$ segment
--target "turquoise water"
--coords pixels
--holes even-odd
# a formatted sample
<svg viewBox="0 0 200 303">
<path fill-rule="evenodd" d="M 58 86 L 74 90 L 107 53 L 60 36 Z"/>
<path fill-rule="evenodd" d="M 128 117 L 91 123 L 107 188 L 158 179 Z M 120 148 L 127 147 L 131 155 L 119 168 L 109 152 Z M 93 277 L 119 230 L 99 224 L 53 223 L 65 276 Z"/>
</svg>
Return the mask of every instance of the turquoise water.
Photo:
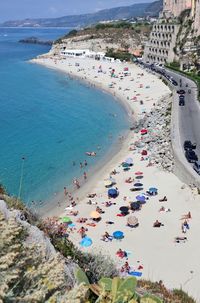
<svg viewBox="0 0 200 303">
<path fill-rule="evenodd" d="M 54 193 L 62 191 L 64 186 L 70 186 L 74 177 L 79 177 L 104 159 L 110 147 L 117 142 L 117 137 L 129 127 L 125 109 L 109 95 L 97 90 L 89 88 L 85 85 L 61 73 L 36 65 L 28 63 L 27 60 L 32 58 L 39 54 L 47 52 L 50 47 L 35 45 L 21 44 L 17 41 L 23 37 L 35 36 L 46 39 L 54 39 L 65 33 L 65 29 L 0 29 L 0 106 L 1 110 L 0 129 L 0 137 L 1 141 L 0 150 L 1 161 L 0 168 L 0 181 L 6 188 L 9 193 L 17 196 L 20 189 L 20 197 L 27 203 L 33 200 L 37 202 L 41 200 L 46 201 L 52 197 Z M 85 157 L 85 151 L 97 151 L 97 146 L 101 147 L 96 158 Z M 79 163 L 86 159 L 88 163 L 87 169 L 80 169 Z M 18 188 L 21 180 L 21 189 Z M 76 166 L 72 165 L 75 160 Z M 22 162 L 24 164 L 22 173 Z"/>
</svg>

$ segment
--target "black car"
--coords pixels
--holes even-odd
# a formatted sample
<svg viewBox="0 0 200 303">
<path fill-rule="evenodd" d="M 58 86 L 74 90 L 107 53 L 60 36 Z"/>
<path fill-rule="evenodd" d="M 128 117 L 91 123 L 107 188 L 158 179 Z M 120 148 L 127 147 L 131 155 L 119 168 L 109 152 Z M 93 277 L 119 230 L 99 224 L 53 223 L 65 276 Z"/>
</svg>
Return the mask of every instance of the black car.
<svg viewBox="0 0 200 303">
<path fill-rule="evenodd" d="M 185 96 L 182 94 L 180 94 L 179 97 L 179 106 L 184 106 L 185 104 Z"/>
<path fill-rule="evenodd" d="M 182 90 L 177 90 L 177 93 L 180 94 L 180 95 L 185 94 L 185 90 L 181 89 Z"/>
<path fill-rule="evenodd" d="M 192 143 L 191 141 L 187 140 L 184 142 L 184 150 L 192 149 L 196 149 L 196 143 Z"/>
<path fill-rule="evenodd" d="M 185 106 L 185 104 L 184 100 L 180 101 L 179 102 L 179 106 Z"/>
<path fill-rule="evenodd" d="M 191 149 L 187 149 L 185 152 L 185 156 L 189 163 L 194 163 L 198 161 L 198 158 L 195 152 Z"/>
<path fill-rule="evenodd" d="M 177 80 L 176 82 L 173 78 L 172 81 L 171 81 L 174 86 L 178 86 Z"/>
</svg>

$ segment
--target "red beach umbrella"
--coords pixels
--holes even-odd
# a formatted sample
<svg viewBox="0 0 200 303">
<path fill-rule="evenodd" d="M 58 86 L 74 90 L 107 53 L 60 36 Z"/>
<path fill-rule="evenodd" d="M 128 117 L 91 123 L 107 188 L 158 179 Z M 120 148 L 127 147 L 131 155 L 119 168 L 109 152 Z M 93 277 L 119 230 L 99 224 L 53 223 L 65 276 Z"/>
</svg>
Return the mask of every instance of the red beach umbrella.
<svg viewBox="0 0 200 303">
<path fill-rule="evenodd" d="M 147 150 L 142 150 L 141 155 L 145 156 L 146 154 L 147 156 Z"/>
<path fill-rule="evenodd" d="M 136 174 L 135 175 L 139 176 L 144 174 L 142 173 L 144 172 L 138 171 L 134 173 Z"/>
<path fill-rule="evenodd" d="M 148 133 L 148 130 L 146 129 L 142 129 L 141 132 L 142 136 L 143 135 Z"/>
</svg>

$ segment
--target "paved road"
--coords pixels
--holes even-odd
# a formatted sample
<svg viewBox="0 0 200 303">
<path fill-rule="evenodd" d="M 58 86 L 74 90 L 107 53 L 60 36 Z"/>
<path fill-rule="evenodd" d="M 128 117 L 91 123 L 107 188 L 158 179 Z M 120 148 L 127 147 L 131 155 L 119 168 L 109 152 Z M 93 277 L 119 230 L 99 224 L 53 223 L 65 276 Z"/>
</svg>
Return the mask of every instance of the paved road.
<svg viewBox="0 0 200 303">
<path fill-rule="evenodd" d="M 180 84 L 180 78 L 182 81 L 182 85 L 177 87 L 175 87 L 174 98 L 174 102 L 179 102 L 178 93 L 177 95 L 176 90 L 180 89 L 184 89 L 186 91 L 185 98 L 185 106 L 178 106 L 179 128 L 180 138 L 182 146 L 183 146 L 185 140 L 189 140 L 193 142 L 196 142 L 197 146 L 196 152 L 200 161 L 200 107 L 199 102 L 197 99 L 197 88 L 193 81 L 184 77 L 185 76 L 178 75 L 178 74 L 168 70 L 167 73 L 170 75 Z M 191 90 L 191 94 L 187 93 L 189 88 Z M 186 87 L 186 84 L 188 84 L 188 87 Z"/>
</svg>

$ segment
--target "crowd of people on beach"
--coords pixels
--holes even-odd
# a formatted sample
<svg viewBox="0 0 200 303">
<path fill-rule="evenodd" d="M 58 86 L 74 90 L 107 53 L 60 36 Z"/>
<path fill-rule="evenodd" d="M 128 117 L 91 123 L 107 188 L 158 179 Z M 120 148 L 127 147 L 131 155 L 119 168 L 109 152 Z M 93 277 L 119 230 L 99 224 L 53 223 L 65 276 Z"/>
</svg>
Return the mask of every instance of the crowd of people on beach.
<svg viewBox="0 0 200 303">
<path fill-rule="evenodd" d="M 80 249 L 94 251 L 96 247 L 103 247 L 110 252 L 117 262 L 121 274 L 124 275 L 143 273 L 143 269 L 147 271 L 146 260 L 148 256 L 143 257 L 145 253 L 141 256 L 141 248 L 137 247 L 143 237 L 148 239 L 148 234 L 142 234 L 142 237 L 140 233 L 146 223 L 143 215 L 146 211 L 145 206 L 149 210 L 148 217 L 148 225 L 145 230 L 150 235 L 151 239 L 158 239 L 159 245 L 169 249 L 173 248 L 178 250 L 181 244 L 186 247 L 189 242 L 193 222 L 189 204 L 185 204 L 184 210 L 179 210 L 180 222 L 175 215 L 176 201 L 173 201 L 172 194 L 173 189 L 162 186 L 158 190 L 155 195 L 151 193 L 147 187 L 151 182 L 162 185 L 157 178 L 161 175 L 154 174 L 155 162 L 152 161 L 150 149 L 144 140 L 145 136 L 148 140 L 148 133 L 143 135 L 135 131 L 133 126 L 131 142 L 126 146 L 127 150 L 126 156 L 133 157 L 134 165 L 124 167 L 120 164 L 113 165 L 109 173 L 106 177 L 111 180 L 115 179 L 115 184 L 110 187 L 120 193 L 115 199 L 106 194 L 109 188 L 103 188 L 104 180 L 98 180 L 98 187 L 91 192 L 83 202 L 79 204 L 79 200 L 72 195 L 68 189 L 64 190 L 65 203 L 69 200 L 70 206 L 67 205 L 65 215 L 70 216 L 75 226 L 73 228 L 67 223 L 62 225 L 66 226 L 66 231 L 69 237 Z M 108 90 L 124 96 L 128 103 L 137 107 L 132 110 L 132 114 L 139 112 L 139 117 L 144 118 L 147 112 L 148 104 L 154 107 L 157 100 L 150 94 L 144 94 L 144 90 L 149 91 L 153 82 L 146 83 L 142 80 L 145 76 L 143 72 L 133 74 L 130 70 L 125 76 L 123 68 L 126 66 L 122 64 L 120 71 L 111 64 L 110 68 L 106 70 L 103 64 L 100 66 L 94 66 L 96 80 L 102 80 L 102 75 L 109 75 Z M 74 166 L 80 166 L 84 180 L 88 179 L 86 168 L 88 167 L 87 161 L 76 161 L 71 164 Z M 82 67 L 80 62 L 78 69 L 82 78 L 87 79 L 88 75 L 91 71 L 91 67 Z M 87 247 L 81 247 L 82 240 L 90 238 L 93 242 Z M 118 231 L 119 226 L 125 237 L 115 238 L 114 231 Z M 72 182 L 76 189 L 80 189 L 81 183 L 76 177 Z M 176 229 L 170 230 L 169 222 L 174 224 Z M 151 247 L 159 247 L 157 243 L 151 242 Z M 137 195 L 142 196 L 143 202 L 136 199 Z M 138 186 L 133 186 L 137 183 L 143 183 L 144 187 Z M 128 211 L 121 211 L 119 207 L 125 207 Z M 129 84 L 124 85 L 125 79 L 129 79 Z M 95 154 L 87 154 L 90 160 Z M 91 217 L 90 211 L 95 212 L 94 217 Z M 131 91 L 132 85 L 135 85 L 135 91 Z M 139 175 L 135 174 L 141 170 L 144 172 Z M 109 114 L 110 118 L 115 118 L 114 114 Z M 154 130 L 155 138 L 157 134 L 155 128 Z M 127 221 L 131 216 L 132 222 Z M 157 125 L 156 128 L 161 128 L 161 125 Z M 154 271 L 158 271 L 159 265 Z M 124 141 L 123 137 L 118 140 Z M 152 172 L 148 175 L 148 170 Z M 90 83 L 93 86 L 97 84 Z M 183 216 L 180 215 L 185 212 Z"/>
</svg>

